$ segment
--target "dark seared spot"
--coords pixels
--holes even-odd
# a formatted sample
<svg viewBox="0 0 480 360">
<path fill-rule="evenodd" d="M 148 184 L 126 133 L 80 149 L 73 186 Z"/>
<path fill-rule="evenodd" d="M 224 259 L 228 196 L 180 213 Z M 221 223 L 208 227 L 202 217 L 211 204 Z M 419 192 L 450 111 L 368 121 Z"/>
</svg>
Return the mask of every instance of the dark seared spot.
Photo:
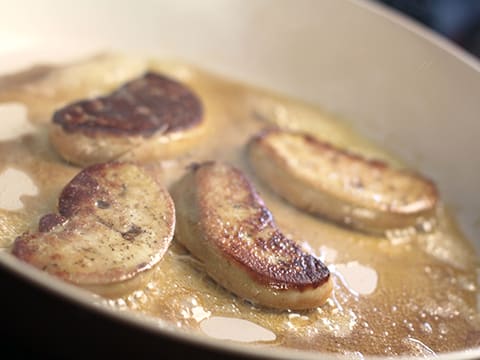
<svg viewBox="0 0 480 360">
<path fill-rule="evenodd" d="M 147 137 L 159 132 L 168 133 L 189 128 L 201 123 L 203 115 L 203 108 L 199 99 L 192 91 L 182 84 L 164 76 L 153 73 L 146 73 L 145 75 L 125 84 L 109 95 L 91 100 L 82 100 L 69 105 L 54 113 L 53 122 L 62 126 L 65 131 L 70 132 L 80 131 L 89 136 L 94 136 L 99 133 L 107 133 L 113 135 L 141 135 Z"/>
<path fill-rule="evenodd" d="M 310 144 L 314 148 L 331 153 L 330 158 L 331 163 L 337 163 L 341 157 L 347 158 L 352 161 L 361 162 L 365 162 L 369 164 L 369 165 L 378 169 L 383 169 L 389 167 L 384 161 L 377 159 L 368 159 L 359 154 L 353 153 L 347 150 L 348 149 L 339 148 L 330 143 L 323 141 L 312 136 L 308 134 L 302 133 L 297 133 L 298 136 L 303 136 L 306 142 Z"/>
<path fill-rule="evenodd" d="M 68 220 L 63 216 L 58 214 L 50 213 L 52 214 L 47 214 L 42 217 L 39 221 L 39 232 L 48 232 L 52 230 L 55 227 L 59 225 L 63 224 Z"/>
<path fill-rule="evenodd" d="M 328 281 L 330 273 L 327 267 L 317 258 L 307 253 L 297 244 L 282 233 L 275 223 L 272 215 L 246 176 L 238 169 L 218 163 L 206 163 L 197 165 L 195 176 L 195 185 L 202 196 L 200 208 L 202 213 L 199 219 L 216 219 L 212 236 L 216 238 L 215 243 L 227 257 L 245 269 L 255 281 L 276 289 L 296 289 L 300 291 L 319 287 Z M 225 214 L 238 213 L 235 209 L 243 209 L 243 215 L 233 221 L 240 221 L 234 226 Z M 222 197 L 211 196 L 219 188 Z M 219 206 L 218 201 L 231 207 Z M 209 184 L 216 184 L 212 188 Z"/>
<path fill-rule="evenodd" d="M 351 152 L 346 149 L 337 147 L 329 142 L 321 140 L 307 133 L 291 131 L 290 134 L 300 137 L 311 147 L 320 151 L 330 153 L 330 161 L 333 163 L 337 163 L 342 156 L 350 160 L 360 162 L 366 162 L 371 166 L 380 170 L 388 167 L 387 163 L 378 159 L 368 159 L 359 154 Z M 267 128 L 253 136 L 249 144 L 251 145 L 257 142 L 266 141 L 267 136 L 273 136 L 276 134 L 281 134 L 286 131 L 276 128 Z"/>
<path fill-rule="evenodd" d="M 143 232 L 142 228 L 134 224 L 133 224 L 129 230 L 123 233 L 122 232 L 122 236 L 125 240 L 132 241 L 140 234 Z"/>
<path fill-rule="evenodd" d="M 96 207 L 100 208 L 101 209 L 108 209 L 110 207 L 110 203 L 106 201 L 102 200 L 97 200 L 95 203 Z"/>
<path fill-rule="evenodd" d="M 101 199 L 105 204 L 109 202 L 109 195 L 106 189 L 100 185 L 97 179 L 109 169 L 118 168 L 122 164 L 113 162 L 111 163 L 97 164 L 84 169 L 79 173 L 66 185 L 61 194 L 59 200 L 59 213 L 66 217 L 70 217 L 77 213 L 79 210 L 93 212 L 97 206 L 97 199 Z"/>
<path fill-rule="evenodd" d="M 35 255 L 36 251 L 38 250 L 38 246 L 35 244 L 31 245 L 31 239 L 35 237 L 35 235 L 30 233 L 26 232 L 16 238 L 14 242 L 14 245 L 12 249 L 12 254 L 17 257 L 24 260 L 28 261 L 31 257 Z"/>
<path fill-rule="evenodd" d="M 215 164 L 215 161 L 211 160 L 210 161 L 200 162 L 193 162 L 186 166 L 186 169 L 189 170 L 196 171 L 202 167 L 206 166 L 210 166 Z"/>
<path fill-rule="evenodd" d="M 377 168 L 378 169 L 384 169 L 388 167 L 388 166 L 384 161 L 376 159 L 371 159 L 367 161 L 369 162 L 369 164 L 373 167 Z M 361 159 L 360 155 L 359 158 Z"/>
<path fill-rule="evenodd" d="M 254 248 L 246 251 L 242 255 L 245 262 L 245 259 L 250 268 L 250 274 L 259 281 L 267 284 L 275 288 L 282 289 L 296 288 L 302 291 L 311 288 L 316 288 L 322 285 L 329 279 L 330 273 L 327 267 L 317 258 L 305 252 L 293 241 L 285 237 L 278 229 L 274 229 L 269 238 L 256 238 L 256 246 L 269 253 L 279 256 L 279 260 L 275 263 L 266 262 L 261 258 L 255 259 L 252 255 L 252 250 L 255 254 Z"/>
<path fill-rule="evenodd" d="M 148 267 L 150 265 L 147 263 L 143 262 L 139 264 L 138 263 L 137 269 L 142 270 Z"/>
<path fill-rule="evenodd" d="M 270 211 L 265 207 L 261 207 L 259 210 L 259 214 L 258 219 L 260 225 L 259 229 L 262 229 L 272 223 L 273 219 L 273 217 Z"/>
<path fill-rule="evenodd" d="M 77 213 L 80 210 L 85 208 L 85 204 L 90 202 L 94 205 L 92 199 L 97 196 L 100 191 L 100 187 L 96 179 L 89 174 L 88 172 L 82 171 L 74 177 L 74 178 L 63 190 L 59 199 L 59 210 L 60 214 L 66 217 L 70 217 Z"/>
</svg>

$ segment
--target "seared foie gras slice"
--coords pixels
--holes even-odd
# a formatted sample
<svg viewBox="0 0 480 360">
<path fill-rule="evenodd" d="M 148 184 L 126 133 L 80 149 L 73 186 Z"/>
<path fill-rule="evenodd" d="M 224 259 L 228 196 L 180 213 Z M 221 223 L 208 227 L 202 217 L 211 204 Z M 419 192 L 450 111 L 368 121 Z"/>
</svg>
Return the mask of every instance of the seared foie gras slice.
<svg viewBox="0 0 480 360">
<path fill-rule="evenodd" d="M 305 252 L 294 242 L 283 235 L 275 223 L 270 212 L 243 173 L 237 169 L 221 163 L 210 162 L 193 166 L 190 172 L 173 187 L 172 193 L 176 206 L 177 218 L 176 239 L 186 247 L 192 254 L 203 262 L 207 273 L 222 286 L 243 298 L 268 307 L 287 309 L 307 309 L 322 305 L 331 293 L 332 285 L 328 268 L 317 258 Z"/>
<path fill-rule="evenodd" d="M 404 170 L 395 169 L 378 160 L 369 160 L 333 146 L 305 134 L 276 130 L 269 130 L 262 133 L 252 139 L 248 147 L 250 161 L 257 175 L 276 192 L 282 197 L 300 209 L 322 216 L 339 223 L 364 231 L 383 234 L 390 229 L 402 229 L 414 226 L 434 216 L 438 195 L 434 184 L 418 174 Z"/>
<path fill-rule="evenodd" d="M 63 190 L 59 198 L 58 213 L 46 215 L 40 219 L 39 232 L 23 234 L 15 240 L 12 253 L 21 260 L 72 283 L 109 295 L 128 290 L 133 286 L 138 286 L 138 280 L 146 280 L 147 276 L 139 276 L 159 262 L 167 249 L 173 237 L 175 218 L 174 205 L 168 192 L 153 180 L 141 167 L 126 163 L 107 163 L 90 166 L 77 174 Z"/>
<path fill-rule="evenodd" d="M 203 107 L 198 97 L 185 86 L 164 76 L 147 72 L 144 76 L 127 83 L 109 95 L 89 100 L 82 100 L 71 104 L 55 112 L 50 137 L 54 146 L 63 158 L 72 163 L 83 166 L 120 158 L 140 161 L 174 156 L 188 147 L 199 137 L 203 129 Z M 148 150 L 138 150 L 144 147 Z"/>
</svg>

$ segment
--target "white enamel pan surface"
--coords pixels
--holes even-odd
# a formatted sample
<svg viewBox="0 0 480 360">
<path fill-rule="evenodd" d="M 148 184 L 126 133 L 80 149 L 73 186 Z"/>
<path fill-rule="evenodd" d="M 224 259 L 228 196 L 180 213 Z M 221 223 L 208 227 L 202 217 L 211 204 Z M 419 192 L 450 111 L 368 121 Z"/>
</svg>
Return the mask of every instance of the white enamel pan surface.
<svg viewBox="0 0 480 360">
<path fill-rule="evenodd" d="M 39 62 L 62 62 L 107 50 L 183 59 L 219 74 L 283 93 L 314 103 L 350 122 L 355 129 L 388 149 L 436 180 L 445 201 L 454 209 L 464 231 L 480 247 L 480 162 L 477 157 L 480 152 L 480 65 L 476 60 L 451 44 L 416 24 L 373 3 L 360 1 L 334 0 L 289 0 L 127 1 L 54 1 L 0 1 L 0 73 L 14 72 Z M 15 339 L 38 348 L 47 348 L 61 356 L 89 358 L 104 354 L 110 356 L 198 356 L 205 353 L 210 358 L 241 357 L 297 359 L 327 358 L 332 356 L 279 349 L 254 348 L 178 332 L 156 320 L 110 309 L 89 294 L 27 267 L 8 256 L 0 256 L 0 296 L 2 333 L 14 334 Z M 480 358 L 480 348 L 457 353 L 443 354 L 439 358 Z"/>
</svg>

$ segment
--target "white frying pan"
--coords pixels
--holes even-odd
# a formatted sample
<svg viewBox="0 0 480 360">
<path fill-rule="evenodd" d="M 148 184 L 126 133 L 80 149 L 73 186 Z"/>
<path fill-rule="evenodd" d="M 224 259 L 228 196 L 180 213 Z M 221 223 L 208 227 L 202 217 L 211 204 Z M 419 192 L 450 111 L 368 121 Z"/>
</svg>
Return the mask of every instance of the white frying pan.
<svg viewBox="0 0 480 360">
<path fill-rule="evenodd" d="M 480 245 L 480 191 L 480 162 L 477 158 L 480 153 L 480 64 L 473 58 L 446 41 L 404 18 L 370 2 L 340 0 L 251 0 L 166 1 L 88 0 L 74 2 L 55 0 L 37 1 L 0 1 L 0 73 L 8 73 L 38 62 L 61 62 L 107 49 L 184 59 L 221 74 L 313 102 L 351 122 L 355 129 L 380 143 L 436 180 L 446 203 L 453 207 L 465 232 Z M 195 356 L 204 353 L 213 358 L 220 358 L 227 353 L 232 357 L 319 358 L 320 355 L 295 351 L 242 346 L 190 334 L 179 333 L 140 316 L 111 310 L 87 293 L 25 266 L 9 257 L 0 256 L 0 295 L 2 310 L 1 331 L 26 337 L 18 340 L 61 355 L 84 357 L 104 352 L 110 355 Z M 440 358 L 480 358 L 480 347 L 469 351 L 441 355 Z"/>
</svg>

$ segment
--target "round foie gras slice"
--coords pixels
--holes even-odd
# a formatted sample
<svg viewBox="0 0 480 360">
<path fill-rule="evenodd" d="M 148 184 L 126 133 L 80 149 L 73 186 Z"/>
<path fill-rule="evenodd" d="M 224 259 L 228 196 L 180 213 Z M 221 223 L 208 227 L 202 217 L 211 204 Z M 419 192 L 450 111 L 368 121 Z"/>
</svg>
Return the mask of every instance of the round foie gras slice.
<svg viewBox="0 0 480 360">
<path fill-rule="evenodd" d="M 248 146 L 249 161 L 258 177 L 279 195 L 298 208 L 355 229 L 375 234 L 385 234 L 389 231 L 418 227 L 424 222 L 434 219 L 438 195 L 436 187 L 432 182 L 419 174 L 403 169 L 396 169 L 381 161 L 368 159 L 339 148 L 306 134 L 273 129 L 265 131 L 252 138 Z"/>
<path fill-rule="evenodd" d="M 35 233 L 26 233 L 16 238 L 12 251 L 13 255 L 25 262 L 69 282 L 91 290 L 105 296 L 117 296 L 140 286 L 149 280 L 151 271 L 147 271 L 156 265 L 162 258 L 172 240 L 175 224 L 175 211 L 173 202 L 167 190 L 160 185 L 139 166 L 127 163 L 112 162 L 90 166 L 79 173 L 64 188 L 59 198 L 58 213 L 44 215 L 39 222 L 39 231 Z"/>
<path fill-rule="evenodd" d="M 53 146 L 64 159 L 74 164 L 86 166 L 96 163 L 114 160 L 131 161 L 146 161 L 154 159 L 164 159 L 176 156 L 197 142 L 204 130 L 203 107 L 199 98 L 183 84 L 156 73 L 148 72 L 143 76 L 125 84 L 107 96 L 83 100 L 67 105 L 54 113 L 50 137 Z"/>
<path fill-rule="evenodd" d="M 217 283 L 242 298 L 267 307 L 283 309 L 308 309 L 320 306 L 326 301 L 332 290 L 332 282 L 328 268 L 317 258 L 307 253 L 293 241 L 285 237 L 275 223 L 273 217 L 249 181 L 240 170 L 223 163 L 209 162 L 192 166 L 190 170 L 172 189 L 177 214 L 176 239 L 204 264 L 205 270 Z"/>
</svg>

